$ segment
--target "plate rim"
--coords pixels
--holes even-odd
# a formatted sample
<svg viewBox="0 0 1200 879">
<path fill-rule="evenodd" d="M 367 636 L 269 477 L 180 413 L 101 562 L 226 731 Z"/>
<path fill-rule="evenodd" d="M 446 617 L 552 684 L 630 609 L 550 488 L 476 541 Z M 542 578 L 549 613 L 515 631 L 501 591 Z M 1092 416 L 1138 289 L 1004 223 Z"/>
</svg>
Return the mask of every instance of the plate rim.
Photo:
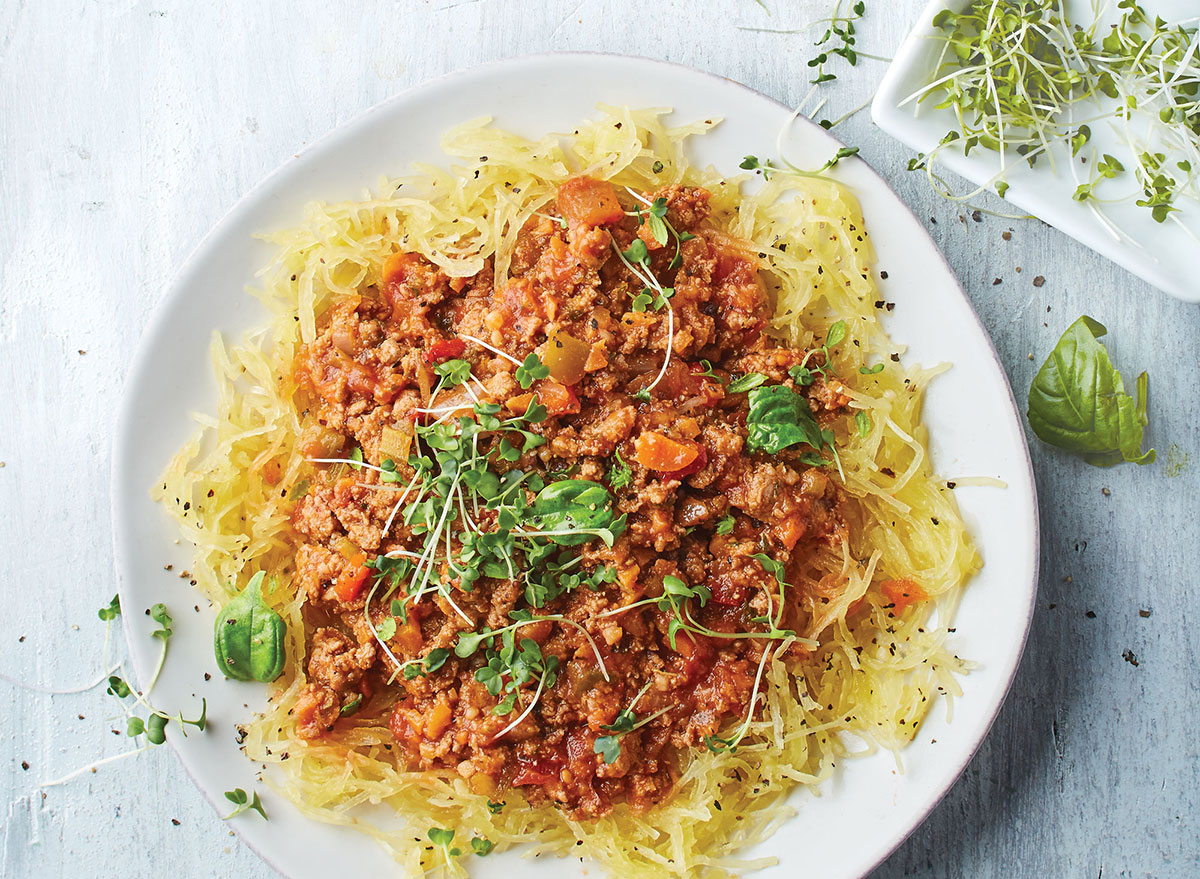
<svg viewBox="0 0 1200 879">
<path fill-rule="evenodd" d="M 519 54 L 457 68 L 408 86 L 339 123 L 295 151 L 235 199 L 187 253 L 153 304 L 121 382 L 120 401 L 115 413 L 110 468 L 110 515 L 115 579 L 119 594 L 128 590 L 123 561 L 132 550 L 123 539 L 122 526 L 125 518 L 120 487 L 127 482 L 125 456 L 133 429 L 135 401 L 130 389 L 148 367 L 152 340 L 163 331 L 169 315 L 185 290 L 181 280 L 190 274 L 211 243 L 277 179 L 311 155 L 399 103 L 473 73 L 523 65 L 544 60 L 568 61 L 581 57 L 600 58 L 608 61 L 665 66 L 695 76 L 735 86 L 792 114 L 794 109 L 776 98 L 738 80 L 678 62 L 627 53 L 560 50 Z M 1020 644 L 1012 654 L 1012 664 L 977 736 L 925 809 L 915 816 L 906 830 L 885 845 L 860 876 L 866 876 L 887 860 L 925 822 L 959 780 L 988 737 L 1008 697 L 1023 660 L 1032 625 L 1038 591 L 1041 559 L 1040 511 L 1030 449 L 1013 388 L 992 339 L 944 254 L 907 204 L 872 164 L 858 156 L 870 176 L 909 216 L 929 242 L 987 346 L 987 352 L 1007 391 L 1008 411 L 1016 425 L 1030 502 L 1028 528 L 1032 554 L 1031 577 Z M 223 809 L 221 802 L 206 789 L 172 735 L 166 741 L 193 784 L 219 817 Z M 146 679 L 146 671 L 133 644 L 134 633 L 130 615 L 122 614 L 122 628 L 135 677 L 140 683 Z M 281 869 L 246 830 L 247 825 L 235 822 L 231 827 L 239 839 L 266 864 L 282 876 Z M 795 114 L 791 123 L 817 129 L 827 136 L 837 138 L 804 115 Z"/>
</svg>

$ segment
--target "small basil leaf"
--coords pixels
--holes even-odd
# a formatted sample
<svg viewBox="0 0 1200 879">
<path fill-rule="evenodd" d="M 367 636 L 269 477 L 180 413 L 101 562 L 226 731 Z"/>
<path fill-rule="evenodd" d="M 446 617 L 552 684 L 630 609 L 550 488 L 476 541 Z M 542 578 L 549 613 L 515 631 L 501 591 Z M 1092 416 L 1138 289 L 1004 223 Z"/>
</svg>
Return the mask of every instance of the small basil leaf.
<svg viewBox="0 0 1200 879">
<path fill-rule="evenodd" d="M 749 403 L 747 449 L 752 452 L 759 451 L 775 454 L 789 446 L 805 443 L 819 450 L 824 444 L 822 433 L 806 400 L 786 386 L 778 385 L 754 388 L 749 392 Z"/>
<path fill-rule="evenodd" d="M 1072 452 L 1095 466 L 1109 466 L 1125 461 L 1146 464 L 1155 460 L 1155 450 L 1141 451 L 1146 415 L 1147 377 L 1144 372 L 1137 381 L 1137 400 L 1126 393 L 1121 375 L 1112 364 L 1106 349 L 1097 339 L 1107 333 L 1104 326 L 1085 314 L 1067 329 L 1035 377 L 1029 391 L 1027 416 L 1034 433 L 1045 442 Z"/>
<path fill-rule="evenodd" d="M 530 511 L 532 523 L 540 530 L 549 532 L 580 531 L 580 534 L 554 534 L 548 538 L 559 545 L 576 545 L 584 543 L 596 536 L 597 531 L 609 528 L 613 523 L 612 496 L 602 484 L 587 480 L 567 479 L 558 481 L 544 487 L 537 495 Z"/>
<path fill-rule="evenodd" d="M 214 629 L 214 650 L 218 666 L 225 676 L 237 680 L 273 681 L 282 673 L 286 658 L 286 623 L 262 598 L 261 587 L 266 573 L 261 571 L 254 575 L 245 589 L 225 606 L 217 618 Z"/>
</svg>

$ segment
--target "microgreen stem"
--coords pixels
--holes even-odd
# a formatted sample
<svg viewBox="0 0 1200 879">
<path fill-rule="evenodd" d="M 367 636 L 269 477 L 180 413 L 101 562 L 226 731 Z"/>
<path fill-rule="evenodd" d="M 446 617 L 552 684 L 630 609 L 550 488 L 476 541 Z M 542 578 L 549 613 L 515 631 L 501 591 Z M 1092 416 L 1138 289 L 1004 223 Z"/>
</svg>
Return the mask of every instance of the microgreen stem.
<svg viewBox="0 0 1200 879">
<path fill-rule="evenodd" d="M 759 662 L 746 717 L 735 736 L 722 741 L 730 749 L 736 748 L 747 733 L 751 725 L 759 694 L 759 688 L 768 658 L 771 654 L 771 649 L 764 644 L 763 652 Z M 775 651 L 775 659 L 791 643 L 790 639 L 782 642 Z"/>
<path fill-rule="evenodd" d="M 516 719 L 495 735 L 491 737 L 490 741 L 496 741 L 500 739 L 509 732 L 517 727 L 531 712 L 539 699 L 544 687 L 544 676 L 539 677 L 538 685 L 533 697 L 529 704 Z"/>
<path fill-rule="evenodd" d="M 32 692 L 50 695 L 69 695 L 83 693 L 95 688 L 106 681 L 108 677 L 120 668 L 119 664 L 106 669 L 96 680 L 88 684 L 73 688 L 61 689 L 50 688 L 24 682 L 0 672 L 0 679 L 16 688 Z"/>
<path fill-rule="evenodd" d="M 383 474 L 390 475 L 390 472 L 369 463 L 348 458 L 308 458 L 309 463 L 345 464 L 370 470 Z"/>
<path fill-rule="evenodd" d="M 89 771 L 94 773 L 100 767 L 135 756 L 149 749 L 154 746 L 149 743 L 132 750 L 98 760 L 57 779 L 40 783 L 38 788 L 45 788 L 63 785 L 73 779 Z"/>
<path fill-rule="evenodd" d="M 402 662 L 393 653 L 387 644 L 380 636 L 370 616 L 370 609 L 372 600 L 379 585 L 379 581 L 377 580 L 372 584 L 363 607 L 363 617 L 376 642 L 388 658 L 395 666 L 402 667 Z"/>
<path fill-rule="evenodd" d="M 497 355 L 502 357 L 508 360 L 518 367 L 521 366 L 521 362 L 505 352 L 471 335 L 463 333 L 459 333 L 459 337 L 475 343 Z"/>
</svg>

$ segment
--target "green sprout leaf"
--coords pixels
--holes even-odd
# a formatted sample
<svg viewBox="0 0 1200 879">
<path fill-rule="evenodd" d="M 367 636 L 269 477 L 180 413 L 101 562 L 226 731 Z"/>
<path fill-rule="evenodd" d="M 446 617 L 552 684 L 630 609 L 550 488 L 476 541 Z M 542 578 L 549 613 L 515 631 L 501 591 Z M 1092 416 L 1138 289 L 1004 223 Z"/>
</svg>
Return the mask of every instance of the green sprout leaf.
<svg viewBox="0 0 1200 879">
<path fill-rule="evenodd" d="M 731 393 L 742 393 L 765 384 L 768 379 L 764 374 L 755 372 L 756 373 L 749 373 L 729 383 L 727 390 Z"/>
<path fill-rule="evenodd" d="M 618 736 L 613 735 L 599 737 L 595 740 L 593 748 L 594 753 L 601 755 L 606 764 L 612 764 L 620 757 L 621 750 Z"/>
<path fill-rule="evenodd" d="M 148 614 L 152 620 L 160 624 L 160 628 L 151 633 L 152 637 L 157 638 L 165 642 L 171 637 L 172 633 L 171 625 L 172 619 L 165 607 L 162 603 L 157 603 L 149 609 Z"/>
<path fill-rule="evenodd" d="M 109 604 L 98 611 L 98 618 L 104 621 L 108 622 L 121 615 L 120 599 L 118 595 L 114 595 Z"/>
<path fill-rule="evenodd" d="M 224 816 L 223 820 L 229 820 L 247 811 L 256 811 L 263 820 L 269 820 L 256 790 L 252 795 L 248 795 L 246 791 L 240 788 L 235 789 L 224 793 L 225 798 L 235 805 L 235 809 L 228 815 Z"/>
<path fill-rule="evenodd" d="M 441 379 L 441 385 L 448 388 L 460 385 L 467 380 L 471 372 L 471 365 L 468 361 L 460 359 L 452 359 L 437 364 L 434 368 L 435 372 Z"/>
<path fill-rule="evenodd" d="M 549 368 L 543 364 L 535 353 L 530 353 L 516 370 L 515 376 L 522 389 L 528 389 L 537 380 L 544 379 L 549 376 Z"/>
</svg>

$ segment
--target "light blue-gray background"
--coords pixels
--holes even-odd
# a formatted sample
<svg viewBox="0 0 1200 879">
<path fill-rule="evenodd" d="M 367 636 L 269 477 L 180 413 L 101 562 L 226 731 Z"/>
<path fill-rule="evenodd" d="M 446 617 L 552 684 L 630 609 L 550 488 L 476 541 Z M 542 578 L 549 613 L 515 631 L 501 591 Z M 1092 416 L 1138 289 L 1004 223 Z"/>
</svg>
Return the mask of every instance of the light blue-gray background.
<svg viewBox="0 0 1200 879">
<path fill-rule="evenodd" d="M 0 2 L 0 461 L 0 591 L 0 674 L 56 687 L 82 683 L 99 670 L 103 631 L 94 611 L 114 593 L 107 498 L 112 419 L 123 376 L 146 317 L 182 259 L 211 225 L 254 183 L 309 141 L 397 91 L 447 71 L 503 56 L 553 49 L 622 51 L 660 57 L 732 77 L 791 104 L 807 94 L 813 29 L 795 35 L 738 30 L 739 26 L 793 30 L 829 13 L 827 2 L 788 0 L 696 2 L 677 0 L 399 0 L 358 5 L 321 2 Z M 1200 316 L 1037 221 L 1004 220 L 947 203 L 905 169 L 909 151 L 875 129 L 864 112 L 837 129 L 896 187 L 942 248 L 991 334 L 1020 399 L 1039 363 L 1063 329 L 1085 310 L 1110 328 L 1108 346 L 1128 378 L 1147 368 L 1152 376 L 1149 439 L 1160 451 L 1155 466 L 1097 470 L 1034 442 L 1033 452 L 1042 512 L 1042 581 L 1029 647 L 1007 704 L 981 752 L 944 803 L 874 877 L 1188 877 L 1200 875 L 1200 696 L 1197 689 L 1200 448 Z M 167 870 L 180 877 L 271 875 L 213 814 L 165 747 L 41 795 L 35 784 L 128 746 L 112 729 L 114 707 L 100 692 L 50 698 L 1 684 L 0 878 L 112 876 Z M 922 5 L 915 0 L 869 0 L 858 48 L 890 56 Z M 834 117 L 870 98 L 884 65 L 866 58 L 825 91 Z"/>
</svg>

